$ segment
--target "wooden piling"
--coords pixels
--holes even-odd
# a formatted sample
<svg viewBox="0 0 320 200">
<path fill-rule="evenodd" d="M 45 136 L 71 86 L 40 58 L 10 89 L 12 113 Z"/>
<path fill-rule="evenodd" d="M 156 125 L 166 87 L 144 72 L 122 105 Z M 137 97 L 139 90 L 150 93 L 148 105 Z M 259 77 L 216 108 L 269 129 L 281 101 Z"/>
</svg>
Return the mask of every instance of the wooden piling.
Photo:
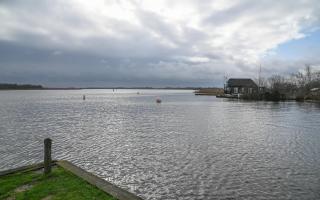
<svg viewBox="0 0 320 200">
<path fill-rule="evenodd" d="M 50 138 L 46 138 L 44 141 L 44 174 L 46 175 L 50 173 L 51 171 L 51 165 L 52 161 L 51 156 L 51 148 L 52 140 Z"/>
</svg>

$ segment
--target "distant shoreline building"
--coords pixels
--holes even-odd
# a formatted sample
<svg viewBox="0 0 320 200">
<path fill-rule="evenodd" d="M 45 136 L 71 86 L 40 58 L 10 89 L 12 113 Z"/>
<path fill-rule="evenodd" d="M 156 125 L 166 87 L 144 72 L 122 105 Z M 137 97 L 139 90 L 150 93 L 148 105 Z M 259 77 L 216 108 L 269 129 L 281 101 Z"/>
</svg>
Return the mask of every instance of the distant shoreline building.
<svg viewBox="0 0 320 200">
<path fill-rule="evenodd" d="M 257 94 L 259 92 L 259 88 L 257 84 L 251 79 L 243 78 L 230 78 L 226 83 L 224 89 L 225 94 L 238 95 L 238 94 L 245 95 Z"/>
</svg>

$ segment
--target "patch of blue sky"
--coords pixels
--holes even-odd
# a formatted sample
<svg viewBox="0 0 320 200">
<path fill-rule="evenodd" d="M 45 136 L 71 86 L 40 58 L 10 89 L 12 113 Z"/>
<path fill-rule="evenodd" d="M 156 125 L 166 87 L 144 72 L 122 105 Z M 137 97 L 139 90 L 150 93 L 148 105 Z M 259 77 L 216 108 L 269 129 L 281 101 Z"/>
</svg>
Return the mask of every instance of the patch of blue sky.
<svg viewBox="0 0 320 200">
<path fill-rule="evenodd" d="M 272 50 L 268 57 L 272 57 L 277 58 L 284 60 L 295 60 L 313 58 L 318 57 L 320 54 L 320 30 L 318 29 L 317 31 L 306 33 L 304 38 L 289 41 L 280 45 L 275 49 Z"/>
</svg>

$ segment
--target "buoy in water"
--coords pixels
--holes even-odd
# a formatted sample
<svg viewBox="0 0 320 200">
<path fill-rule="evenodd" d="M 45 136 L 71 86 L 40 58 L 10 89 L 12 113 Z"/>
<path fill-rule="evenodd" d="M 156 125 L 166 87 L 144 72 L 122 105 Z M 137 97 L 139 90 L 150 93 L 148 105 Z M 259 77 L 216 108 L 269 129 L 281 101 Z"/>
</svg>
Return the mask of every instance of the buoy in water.
<svg viewBox="0 0 320 200">
<path fill-rule="evenodd" d="M 86 98 L 85 94 L 84 96 L 83 94 L 83 100 L 87 99 Z"/>
<path fill-rule="evenodd" d="M 162 102 L 160 98 L 157 98 L 156 101 L 156 103 L 161 103 Z"/>
</svg>

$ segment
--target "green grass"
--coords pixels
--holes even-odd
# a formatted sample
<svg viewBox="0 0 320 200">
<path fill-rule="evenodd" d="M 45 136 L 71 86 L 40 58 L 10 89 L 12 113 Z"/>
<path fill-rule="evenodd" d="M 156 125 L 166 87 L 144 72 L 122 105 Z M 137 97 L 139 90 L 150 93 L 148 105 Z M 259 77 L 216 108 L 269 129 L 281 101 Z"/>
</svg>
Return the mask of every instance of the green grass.
<svg viewBox="0 0 320 200">
<path fill-rule="evenodd" d="M 116 200 L 113 197 L 100 190 L 94 186 L 90 184 L 60 167 L 55 167 L 50 175 L 45 176 L 41 173 L 32 171 L 26 172 L 22 172 L 0 177 L 0 200 L 5 199 L 28 200 L 40 200 L 46 198 L 52 200 Z M 29 186 L 29 189 L 22 191 L 17 190 L 17 188 L 21 188 L 21 186 Z"/>
</svg>

